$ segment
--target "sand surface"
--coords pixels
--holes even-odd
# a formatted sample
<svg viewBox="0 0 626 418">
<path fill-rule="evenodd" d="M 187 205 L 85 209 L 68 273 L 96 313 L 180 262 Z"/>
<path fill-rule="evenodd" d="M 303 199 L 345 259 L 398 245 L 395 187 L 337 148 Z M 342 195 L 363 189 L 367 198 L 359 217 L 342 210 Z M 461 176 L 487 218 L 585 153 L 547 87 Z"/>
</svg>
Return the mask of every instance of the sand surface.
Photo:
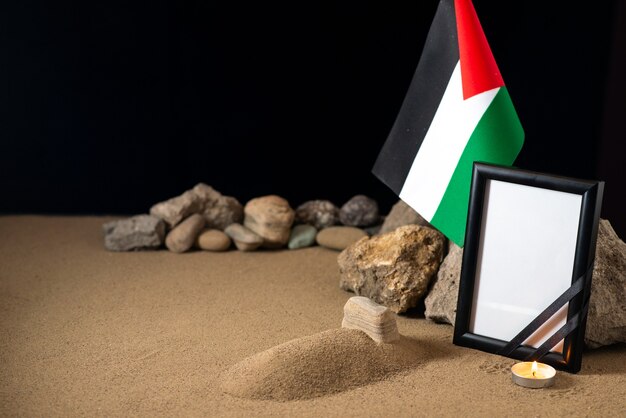
<svg viewBox="0 0 626 418">
<path fill-rule="evenodd" d="M 426 341 L 413 339 L 401 336 L 399 340 L 387 343 L 377 343 L 361 330 L 342 328 L 337 328 L 292 340 L 256 354 L 237 363 L 220 376 L 222 383 L 221 388 L 227 393 L 243 398 L 287 401 L 312 398 L 332 394 L 367 385 L 382 380 L 387 379 L 400 372 L 415 368 L 437 355 L 437 348 L 430 347 Z"/>
<path fill-rule="evenodd" d="M 103 249 L 101 225 L 111 217 L 0 217 L 0 416 L 447 416 L 626 416 L 626 345 L 613 346 L 585 353 L 582 370 L 577 376 L 559 372 L 554 388 L 535 390 L 525 389 L 512 384 L 509 370 L 514 360 L 451 345 L 452 327 L 430 323 L 414 313 L 398 319 L 399 332 L 416 343 L 423 342 L 423 359 L 400 373 L 349 390 L 304 400 L 280 401 L 247 399 L 224 393 L 221 386 L 224 373 L 244 359 L 288 341 L 340 327 L 344 302 L 353 295 L 338 289 L 337 253 L 320 247 L 294 251 L 173 254 L 169 252 L 110 253 Z"/>
</svg>

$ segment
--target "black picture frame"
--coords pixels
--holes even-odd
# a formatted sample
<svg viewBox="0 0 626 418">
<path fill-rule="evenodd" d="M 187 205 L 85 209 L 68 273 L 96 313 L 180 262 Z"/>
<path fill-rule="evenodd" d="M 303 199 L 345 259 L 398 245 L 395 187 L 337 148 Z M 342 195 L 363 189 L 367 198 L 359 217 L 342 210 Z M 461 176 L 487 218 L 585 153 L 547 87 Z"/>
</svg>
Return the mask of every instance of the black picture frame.
<svg viewBox="0 0 626 418">
<path fill-rule="evenodd" d="M 481 295 L 493 293 L 498 298 L 497 290 L 492 290 L 487 286 L 495 279 L 486 279 L 488 271 L 507 271 L 506 262 L 496 263 L 498 268 L 491 268 L 499 251 L 514 261 L 517 255 L 505 253 L 497 244 L 508 239 L 505 230 L 509 222 L 531 214 L 516 214 L 515 209 L 503 217 L 504 223 L 498 223 L 498 207 L 509 208 L 514 204 L 516 190 L 548 197 L 547 202 L 531 199 L 522 205 L 542 211 L 552 211 L 550 217 L 557 215 L 573 220 L 568 224 L 561 219 L 536 219 L 532 221 L 563 224 L 566 229 L 575 224 L 576 201 L 580 196 L 580 208 L 577 229 L 571 232 L 576 241 L 570 244 L 574 252 L 570 278 L 565 287 L 579 279 L 577 284 L 583 286 L 560 312 L 567 324 L 576 322 L 576 327 L 563 339 L 559 350 L 546 352 L 539 360 L 560 370 L 575 373 L 581 369 L 587 306 L 590 291 L 599 219 L 604 186 L 604 182 L 583 180 L 482 163 L 474 163 L 470 198 L 453 341 L 455 345 L 472 348 L 521 360 L 532 360 L 538 344 L 532 345 L 516 344 L 515 338 L 503 338 L 501 334 L 523 332 L 519 324 L 520 314 L 533 316 L 544 308 L 536 306 L 528 309 L 513 308 L 507 304 L 503 315 L 488 315 L 498 304 L 480 304 Z M 516 292 L 526 288 L 525 280 L 520 281 L 518 271 L 511 271 L 511 279 L 507 279 L 508 274 L 497 275 L 497 280 L 503 280 L 495 287 Z M 569 263 L 554 261 L 555 268 L 563 272 L 560 279 L 563 284 Z M 552 294 L 544 293 L 540 287 L 537 291 L 544 298 L 551 300 L 558 299 L 562 289 Z M 566 216 L 556 209 L 551 209 L 550 201 L 564 205 Z M 506 328 L 509 315 L 518 324 L 516 329 Z M 551 233 L 539 233 L 538 241 L 545 239 L 548 247 Z M 547 321 L 538 317 L 534 322 L 540 322 L 547 327 Z M 532 262 L 521 260 L 520 262 L 532 266 Z M 522 230 L 520 240 L 526 239 Z M 491 316 L 494 322 L 493 327 L 489 323 Z M 504 295 L 507 300 L 515 296 Z M 484 332 L 492 328 L 497 331 Z M 491 250 L 494 254 L 485 256 Z"/>
</svg>

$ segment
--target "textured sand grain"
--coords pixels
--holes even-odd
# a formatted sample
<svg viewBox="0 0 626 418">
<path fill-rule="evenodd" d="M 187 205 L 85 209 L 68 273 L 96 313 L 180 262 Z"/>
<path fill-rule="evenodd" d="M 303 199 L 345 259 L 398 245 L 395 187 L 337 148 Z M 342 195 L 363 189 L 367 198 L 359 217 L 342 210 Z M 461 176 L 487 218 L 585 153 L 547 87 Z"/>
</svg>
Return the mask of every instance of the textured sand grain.
<svg viewBox="0 0 626 418">
<path fill-rule="evenodd" d="M 358 416 L 624 416 L 626 409 L 626 346 L 622 345 L 586 353 L 579 375 L 558 374 L 554 388 L 531 391 L 511 384 L 509 369 L 513 360 L 451 345 L 452 328 L 405 315 L 397 320 L 400 333 L 424 346 L 424 361 L 390 377 L 332 395 L 285 402 L 245 399 L 223 393 L 219 376 L 244 359 L 291 340 L 340 327 L 343 306 L 351 294 L 338 289 L 337 253 L 317 247 L 294 251 L 240 253 L 234 250 L 224 253 L 196 252 L 177 254 L 166 252 L 111 253 L 103 250 L 101 224 L 113 217 L 0 217 L 0 416 Z"/>
<path fill-rule="evenodd" d="M 307 399 L 336 393 L 374 383 L 391 377 L 400 372 L 415 368 L 437 355 L 437 351 L 424 342 L 403 337 L 394 343 L 378 344 L 363 332 L 359 330 L 339 328 L 292 340 L 247 358 L 231 367 L 222 377 L 222 389 L 229 394 L 245 398 L 287 401 L 298 399 Z"/>
</svg>

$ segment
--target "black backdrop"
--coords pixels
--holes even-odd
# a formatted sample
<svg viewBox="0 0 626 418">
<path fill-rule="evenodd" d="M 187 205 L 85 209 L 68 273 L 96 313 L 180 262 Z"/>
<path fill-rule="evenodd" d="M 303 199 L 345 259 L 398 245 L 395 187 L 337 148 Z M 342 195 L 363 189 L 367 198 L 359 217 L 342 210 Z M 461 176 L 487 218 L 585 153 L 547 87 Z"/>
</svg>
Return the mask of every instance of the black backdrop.
<svg viewBox="0 0 626 418">
<path fill-rule="evenodd" d="M 281 7 L 261 2 L 251 3 L 196 1 L 105 2 L 24 0 L 8 6 L 1 68 L 4 85 L 0 161 L 0 212 L 9 213 L 145 213 L 153 203 L 178 194 L 201 180 L 244 202 L 255 196 L 273 193 L 286 197 L 295 206 L 308 199 L 327 198 L 339 204 L 361 192 L 377 198 L 385 212 L 397 198 L 369 172 L 391 127 L 416 66 L 436 6 L 437 0 L 406 2 L 336 2 L 328 6 L 296 1 Z M 607 159 L 625 150 L 618 124 L 606 122 L 606 108 L 618 104 L 605 100 L 611 89 L 611 46 L 615 44 L 618 1 L 587 2 L 499 2 L 475 0 L 475 6 L 527 135 L 526 142 L 516 166 L 583 178 L 598 178 Z M 621 167 L 607 183 L 606 195 L 617 196 L 625 191 Z M 621 202 L 614 199 L 609 214 L 625 227 Z"/>
</svg>

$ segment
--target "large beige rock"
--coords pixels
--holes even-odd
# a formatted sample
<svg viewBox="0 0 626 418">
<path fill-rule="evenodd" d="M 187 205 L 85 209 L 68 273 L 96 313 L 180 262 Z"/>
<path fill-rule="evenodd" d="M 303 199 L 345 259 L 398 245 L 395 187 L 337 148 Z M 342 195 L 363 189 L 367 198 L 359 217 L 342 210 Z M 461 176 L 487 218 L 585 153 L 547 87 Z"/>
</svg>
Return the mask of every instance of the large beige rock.
<svg viewBox="0 0 626 418">
<path fill-rule="evenodd" d="M 279 248 L 286 245 L 289 239 L 291 226 L 294 220 L 295 213 L 286 200 L 276 195 L 270 195 L 253 199 L 248 202 L 244 209 L 244 226 L 263 238 L 263 246 L 267 248 Z"/>
<path fill-rule="evenodd" d="M 399 340 L 400 336 L 397 328 L 396 319 L 396 315 L 388 308 L 374 302 L 368 298 L 361 296 L 355 296 L 350 298 L 344 306 L 344 316 L 342 322 L 342 328 L 357 329 L 363 331 L 375 341 L 379 343 L 388 343 Z"/>
<path fill-rule="evenodd" d="M 170 231 L 165 240 L 166 245 L 169 250 L 177 253 L 181 253 L 190 249 L 193 245 L 200 231 L 204 228 L 205 222 L 204 218 L 198 214 L 193 214 Z"/>
<path fill-rule="evenodd" d="M 617 235 L 608 220 L 600 219 L 596 250 L 596 258 L 592 282 L 592 286 L 585 337 L 585 344 L 591 348 L 595 348 L 620 342 L 626 342 L 626 244 Z"/>
<path fill-rule="evenodd" d="M 443 258 L 446 240 L 442 234 L 433 229 L 416 225 L 406 225 L 389 233 L 359 240 L 339 254 L 338 259 L 340 274 L 340 287 L 371 299 L 378 303 L 388 307 L 397 314 L 415 306 L 426 291 L 430 281 L 435 275 Z"/>
<path fill-rule="evenodd" d="M 454 325 L 455 321 L 460 278 L 463 254 L 463 249 L 451 242 L 448 253 L 440 267 L 436 277 L 425 300 L 425 317 L 436 322 L 447 323 Z"/>
<path fill-rule="evenodd" d="M 390 212 L 385 219 L 379 233 L 382 234 L 392 231 L 401 226 L 415 224 L 423 226 L 431 226 L 428 222 L 412 208 L 402 200 L 399 200 L 392 208 Z"/>
</svg>

